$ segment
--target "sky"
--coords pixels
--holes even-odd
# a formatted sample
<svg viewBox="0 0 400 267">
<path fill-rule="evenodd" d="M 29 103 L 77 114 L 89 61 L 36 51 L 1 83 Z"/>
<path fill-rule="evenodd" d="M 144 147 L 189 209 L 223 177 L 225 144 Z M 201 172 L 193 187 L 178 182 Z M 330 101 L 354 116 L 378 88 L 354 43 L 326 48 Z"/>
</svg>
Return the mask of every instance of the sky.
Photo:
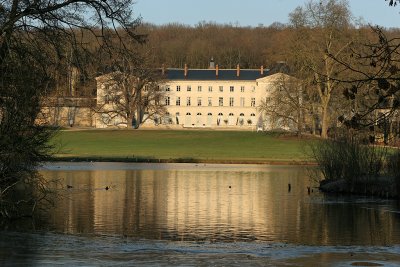
<svg viewBox="0 0 400 267">
<path fill-rule="evenodd" d="M 294 10 L 297 6 L 302 6 L 309 0 L 136 0 L 134 7 L 135 16 L 141 16 L 144 22 L 160 25 L 171 23 L 179 23 L 193 26 L 202 21 L 211 22 L 215 22 L 219 24 L 232 24 L 245 27 L 248 26 L 261 26 L 259 25 L 269 26 L 272 22 L 288 23 L 288 14 Z M 389 28 L 396 27 L 400 27 L 400 6 L 394 7 L 389 7 L 388 3 L 383 0 L 348 0 L 352 14 L 356 18 L 362 18 L 363 23 L 368 23 Z"/>
</svg>

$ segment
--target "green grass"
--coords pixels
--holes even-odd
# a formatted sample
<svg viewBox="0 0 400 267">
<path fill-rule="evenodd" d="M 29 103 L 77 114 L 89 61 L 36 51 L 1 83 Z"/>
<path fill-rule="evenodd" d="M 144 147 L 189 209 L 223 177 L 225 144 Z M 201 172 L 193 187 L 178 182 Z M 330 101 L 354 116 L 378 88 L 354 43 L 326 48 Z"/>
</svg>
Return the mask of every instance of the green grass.
<svg viewBox="0 0 400 267">
<path fill-rule="evenodd" d="M 102 159 L 124 160 L 147 159 L 160 159 L 164 161 L 199 161 L 212 162 L 231 161 L 235 162 L 298 161 L 309 161 L 304 150 L 305 139 L 285 138 L 276 134 L 271 134 L 251 132 L 225 131 L 195 131 L 185 130 L 180 131 L 158 130 L 87 130 L 85 131 L 60 131 L 53 142 L 61 146 L 61 151 L 55 155 L 59 158 Z"/>
</svg>

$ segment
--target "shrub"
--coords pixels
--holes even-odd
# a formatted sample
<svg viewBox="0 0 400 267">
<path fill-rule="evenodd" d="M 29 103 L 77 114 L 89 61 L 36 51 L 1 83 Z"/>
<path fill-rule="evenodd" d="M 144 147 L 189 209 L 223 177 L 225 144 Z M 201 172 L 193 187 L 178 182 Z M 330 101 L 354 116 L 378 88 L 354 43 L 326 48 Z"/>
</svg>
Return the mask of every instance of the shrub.
<svg viewBox="0 0 400 267">
<path fill-rule="evenodd" d="M 385 148 L 373 146 L 363 145 L 357 137 L 345 136 L 340 138 L 323 140 L 312 144 L 310 150 L 312 154 L 311 156 L 315 159 L 325 180 L 338 180 L 343 179 L 348 182 L 353 183 L 361 180 L 366 181 L 377 178 L 382 173 L 387 155 L 387 151 Z"/>
<path fill-rule="evenodd" d="M 396 152 L 388 157 L 387 164 L 388 174 L 392 177 L 394 178 L 394 182 L 397 189 L 397 192 L 400 192 L 400 151 L 396 151 Z"/>
</svg>

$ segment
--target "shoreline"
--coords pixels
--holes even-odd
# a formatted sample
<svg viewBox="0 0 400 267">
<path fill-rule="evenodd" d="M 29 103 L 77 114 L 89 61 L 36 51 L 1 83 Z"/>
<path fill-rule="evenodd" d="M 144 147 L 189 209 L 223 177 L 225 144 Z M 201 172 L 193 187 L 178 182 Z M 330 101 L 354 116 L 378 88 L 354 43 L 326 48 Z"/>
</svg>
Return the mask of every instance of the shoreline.
<svg viewBox="0 0 400 267">
<path fill-rule="evenodd" d="M 317 163 L 313 161 L 293 160 L 274 160 L 268 159 L 264 160 L 228 159 L 209 159 L 187 158 L 180 158 L 160 159 L 148 157 L 125 157 L 127 158 L 119 157 L 55 157 L 48 162 L 110 162 L 133 163 L 193 163 L 216 164 L 248 164 L 263 165 L 261 164 L 270 165 L 290 165 L 317 166 Z"/>
<path fill-rule="evenodd" d="M 369 181 L 364 181 L 362 180 L 350 182 L 343 179 L 330 181 L 322 180 L 319 184 L 319 190 L 324 193 L 331 194 L 340 194 L 359 195 L 376 197 L 389 199 L 399 199 L 399 189 L 395 181 L 395 179 L 391 180 L 385 179 L 385 177 L 378 177 L 373 180 Z"/>
</svg>

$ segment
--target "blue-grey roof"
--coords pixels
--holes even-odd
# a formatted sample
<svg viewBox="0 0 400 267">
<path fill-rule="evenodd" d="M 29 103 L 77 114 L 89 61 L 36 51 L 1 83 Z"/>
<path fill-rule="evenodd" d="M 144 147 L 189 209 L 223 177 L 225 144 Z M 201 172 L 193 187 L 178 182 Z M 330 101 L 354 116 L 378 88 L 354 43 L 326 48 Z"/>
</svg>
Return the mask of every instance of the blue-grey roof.
<svg viewBox="0 0 400 267">
<path fill-rule="evenodd" d="M 184 74 L 184 69 L 165 69 L 165 78 L 168 80 L 254 80 L 268 76 L 270 74 L 268 69 L 264 70 L 262 75 L 260 69 L 240 69 L 240 74 L 241 75 L 237 76 L 237 69 L 219 69 L 217 77 L 215 69 L 188 69 L 186 78 Z"/>
</svg>

